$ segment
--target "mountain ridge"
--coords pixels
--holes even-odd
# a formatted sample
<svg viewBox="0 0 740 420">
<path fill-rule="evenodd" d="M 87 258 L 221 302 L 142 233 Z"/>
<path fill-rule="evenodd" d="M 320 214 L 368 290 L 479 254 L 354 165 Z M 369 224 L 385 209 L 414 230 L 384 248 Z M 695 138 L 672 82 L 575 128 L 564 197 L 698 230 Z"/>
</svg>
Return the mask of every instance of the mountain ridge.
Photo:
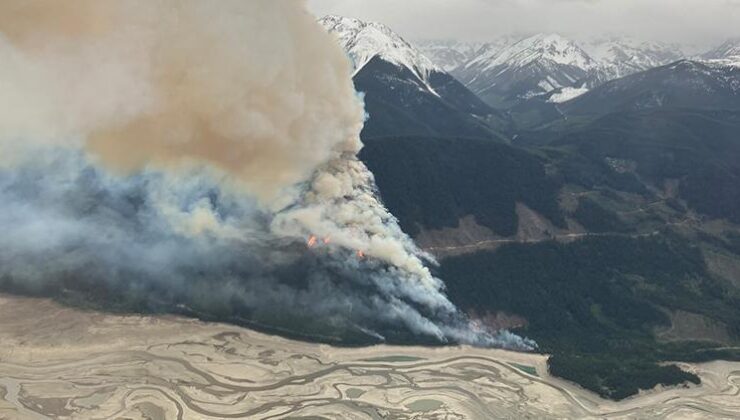
<svg viewBox="0 0 740 420">
<path fill-rule="evenodd" d="M 508 117 L 489 106 L 443 69 L 430 61 L 422 52 L 384 25 L 374 22 L 366 22 L 359 19 L 330 15 L 319 20 L 329 33 L 335 35 L 340 45 L 346 52 L 355 67 L 353 79 L 357 91 L 363 92 L 366 109 L 369 116 L 362 133 L 363 137 L 382 137 L 401 133 L 405 135 L 430 135 L 435 136 L 456 135 L 505 141 L 499 132 L 507 130 L 510 124 Z"/>
</svg>

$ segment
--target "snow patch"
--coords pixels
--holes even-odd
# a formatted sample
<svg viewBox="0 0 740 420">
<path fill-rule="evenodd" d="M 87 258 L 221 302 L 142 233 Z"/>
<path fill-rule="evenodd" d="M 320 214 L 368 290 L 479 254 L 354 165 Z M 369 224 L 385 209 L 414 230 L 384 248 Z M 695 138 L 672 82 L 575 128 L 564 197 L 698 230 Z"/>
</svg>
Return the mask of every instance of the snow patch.
<svg viewBox="0 0 740 420">
<path fill-rule="evenodd" d="M 657 42 L 646 42 L 624 37 L 605 40 L 598 40 L 586 44 L 585 48 L 598 64 L 600 73 L 605 80 L 615 79 L 680 60 L 685 55 L 678 46 L 665 44 Z"/>
<path fill-rule="evenodd" d="M 552 95 L 548 100 L 548 102 L 555 103 L 562 103 L 568 101 L 586 93 L 590 89 L 586 88 L 565 87 L 561 89 L 561 91 Z"/>
<path fill-rule="evenodd" d="M 582 49 L 576 43 L 556 34 L 538 34 L 515 43 L 502 51 L 492 58 L 489 57 L 483 71 L 491 69 L 501 65 L 506 65 L 512 67 L 522 67 L 535 61 L 546 60 L 557 64 L 572 66 L 587 70 L 597 67 L 595 61 Z M 469 64 L 468 67 L 480 63 L 487 58 L 482 56 Z"/>
<path fill-rule="evenodd" d="M 355 74 L 360 70 L 373 58 L 377 56 L 388 62 L 408 69 L 418 77 L 425 85 L 429 88 L 429 76 L 434 72 L 444 72 L 441 68 L 437 66 L 421 52 L 385 25 L 374 22 L 367 22 L 353 18 L 330 15 L 322 18 L 318 21 L 330 32 L 338 37 L 340 44 L 352 60 L 355 70 Z"/>
<path fill-rule="evenodd" d="M 420 50 L 425 55 L 436 65 L 440 67 L 447 72 L 451 72 L 463 66 L 473 58 L 486 44 L 479 42 L 467 42 L 451 40 L 419 40 L 414 43 Z"/>
</svg>

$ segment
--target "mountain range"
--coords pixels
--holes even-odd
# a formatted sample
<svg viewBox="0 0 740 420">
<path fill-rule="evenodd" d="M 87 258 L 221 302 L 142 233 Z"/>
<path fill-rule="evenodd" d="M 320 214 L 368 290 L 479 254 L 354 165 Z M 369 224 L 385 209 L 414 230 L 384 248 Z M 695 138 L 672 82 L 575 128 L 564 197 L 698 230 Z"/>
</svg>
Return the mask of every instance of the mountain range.
<svg viewBox="0 0 740 420">
<path fill-rule="evenodd" d="M 683 59 L 670 64 L 653 68 L 621 78 L 610 81 L 580 96 L 562 104 L 561 110 L 569 115 L 580 114 L 605 114 L 621 111 L 635 111 L 659 108 L 731 109 L 740 110 L 740 66 L 727 65 L 720 61 L 695 61 Z"/>
<path fill-rule="evenodd" d="M 527 37 L 504 37 L 493 42 L 468 44 L 460 42 L 435 43 L 431 41 L 421 41 L 422 49 L 432 60 L 456 54 L 467 59 L 454 66 L 445 60 L 446 69 L 492 106 L 500 108 L 511 108 L 533 97 L 558 95 L 552 102 L 562 102 L 608 81 L 671 63 L 683 59 L 721 61 L 725 64 L 740 63 L 740 40 L 729 40 L 713 50 L 695 57 L 690 56 L 683 52 L 679 46 L 637 40 L 630 38 L 610 38 L 582 43 L 568 39 L 557 34 L 537 34 Z"/>
<path fill-rule="evenodd" d="M 622 77 L 673 62 L 685 57 L 679 46 L 662 44 L 663 43 L 641 41 L 630 38 L 614 38 L 587 43 L 585 47 L 589 54 L 599 65 L 602 80 L 610 80 Z"/>
<path fill-rule="evenodd" d="M 740 39 L 733 39 L 725 42 L 716 48 L 704 54 L 702 57 L 709 60 L 721 60 L 729 63 L 740 64 Z"/>
<path fill-rule="evenodd" d="M 354 80 L 358 91 L 364 92 L 369 116 L 364 136 L 380 137 L 401 132 L 407 135 L 456 135 L 480 138 L 508 138 L 516 134 L 513 126 L 530 127 L 562 116 L 558 106 L 610 81 L 682 60 L 686 56 L 678 46 L 625 38 L 611 38 L 580 43 L 556 34 L 537 34 L 530 36 L 507 36 L 488 43 L 425 40 L 414 43 L 408 41 L 383 24 L 338 16 L 326 16 L 319 21 L 330 32 L 336 35 L 355 67 Z M 715 49 L 692 59 L 696 64 L 715 68 L 740 63 L 740 40 L 730 40 Z"/>
<path fill-rule="evenodd" d="M 448 72 L 451 72 L 462 66 L 471 60 L 480 52 L 481 48 L 489 48 L 493 45 L 491 43 L 471 42 L 464 42 L 452 40 L 418 40 L 415 43 L 421 52 L 433 62 Z M 505 41 L 502 40 L 498 43 Z"/>
<path fill-rule="evenodd" d="M 355 66 L 354 85 L 365 97 L 368 122 L 361 136 L 365 146 L 359 156 L 373 173 L 383 202 L 417 243 L 440 260 L 435 272 L 445 281 L 450 299 L 479 323 L 490 328 L 506 328 L 535 340 L 548 358 L 549 371 L 608 398 L 621 399 L 658 385 L 674 385 L 699 379 L 669 363 L 677 361 L 740 360 L 740 75 L 739 42 L 731 40 L 703 55 L 688 57 L 674 46 L 621 39 L 579 43 L 553 33 L 513 38 L 483 44 L 443 41 L 408 42 L 383 25 L 328 16 L 321 21 L 338 39 Z"/>
<path fill-rule="evenodd" d="M 364 94 L 365 105 L 369 116 L 363 132 L 363 137 L 382 137 L 392 134 L 445 136 L 452 135 L 487 138 L 499 136 L 498 129 L 507 126 L 508 120 L 504 114 L 492 108 L 441 67 L 434 64 L 415 47 L 383 24 L 336 16 L 326 16 L 319 21 L 329 32 L 335 35 L 353 63 L 355 70 L 353 78 L 358 91 Z"/>
<path fill-rule="evenodd" d="M 453 72 L 461 81 L 486 102 L 498 108 L 507 108 L 521 101 L 565 87 L 580 87 L 588 83 L 598 64 L 578 45 L 558 35 L 552 34 L 539 34 L 519 41 L 500 50 L 487 49 Z"/>
</svg>

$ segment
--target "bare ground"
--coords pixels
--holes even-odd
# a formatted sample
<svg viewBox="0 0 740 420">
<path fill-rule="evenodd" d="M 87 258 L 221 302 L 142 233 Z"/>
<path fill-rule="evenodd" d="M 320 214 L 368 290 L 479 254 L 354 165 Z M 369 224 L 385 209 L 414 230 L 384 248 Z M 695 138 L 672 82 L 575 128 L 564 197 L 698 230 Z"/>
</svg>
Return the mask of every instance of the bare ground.
<svg viewBox="0 0 740 420">
<path fill-rule="evenodd" d="M 77 419 L 110 418 L 142 419 L 289 418 L 370 419 L 609 418 L 740 418 L 740 363 L 718 362 L 696 365 L 682 364 L 702 377 L 702 386 L 651 391 L 621 402 L 606 401 L 571 384 L 547 375 L 546 356 L 466 347 L 429 348 L 380 346 L 350 349 L 293 341 L 223 324 L 206 323 L 175 317 L 117 316 L 66 308 L 47 300 L 0 296 L 0 419 Z M 537 377 L 524 372 L 534 367 Z"/>
</svg>

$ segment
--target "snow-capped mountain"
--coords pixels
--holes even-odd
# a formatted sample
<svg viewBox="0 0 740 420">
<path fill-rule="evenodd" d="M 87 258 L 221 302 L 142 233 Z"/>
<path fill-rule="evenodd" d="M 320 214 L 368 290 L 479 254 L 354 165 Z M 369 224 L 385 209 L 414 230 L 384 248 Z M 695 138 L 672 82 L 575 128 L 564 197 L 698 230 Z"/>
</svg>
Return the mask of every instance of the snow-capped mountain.
<svg viewBox="0 0 740 420">
<path fill-rule="evenodd" d="M 611 80 L 674 62 L 686 56 L 677 46 L 653 42 L 644 42 L 629 38 L 614 39 L 594 41 L 586 44 L 586 50 L 593 59 L 597 62 L 600 69 L 602 80 Z"/>
<path fill-rule="evenodd" d="M 500 37 L 491 42 L 487 42 L 481 45 L 464 65 L 457 68 L 457 70 L 461 70 L 465 67 L 472 61 L 492 60 L 506 49 L 521 40 L 524 37 L 508 36 Z"/>
<path fill-rule="evenodd" d="M 479 42 L 467 42 L 452 40 L 419 40 L 413 43 L 436 65 L 440 67 L 445 71 L 450 72 L 465 64 L 471 60 L 484 44 Z"/>
<path fill-rule="evenodd" d="M 330 15 L 322 18 L 318 21 L 331 33 L 339 38 L 340 44 L 352 60 L 355 68 L 355 72 L 360 71 L 373 57 L 378 56 L 387 62 L 407 68 L 421 80 L 426 82 L 432 72 L 438 72 L 443 71 L 421 52 L 385 25 L 375 22 L 366 22 L 359 19 Z"/>
<path fill-rule="evenodd" d="M 497 107 L 507 107 L 532 97 L 540 95 L 565 87 L 581 87 L 588 82 L 598 68 L 598 63 L 594 60 L 576 43 L 556 34 L 538 34 L 521 40 L 498 51 L 494 48 L 484 50 L 455 73 L 470 89 L 490 104 Z"/>
<path fill-rule="evenodd" d="M 605 114 L 620 111 L 639 111 L 663 108 L 704 109 L 719 110 L 740 110 L 740 67 L 723 64 L 717 61 L 703 61 L 681 60 L 673 63 L 610 81 L 572 100 L 561 104 L 560 109 L 569 115 L 580 114 Z"/>
<path fill-rule="evenodd" d="M 716 60 L 726 63 L 724 64 L 740 65 L 740 39 L 733 39 L 725 42 L 716 48 L 703 55 L 702 58 L 706 60 Z"/>
<path fill-rule="evenodd" d="M 363 132 L 364 137 L 408 135 L 429 135 L 481 137 L 498 137 L 493 125 L 499 130 L 508 123 L 504 117 L 490 107 L 444 70 L 435 64 L 414 46 L 383 24 L 338 16 L 326 16 L 318 21 L 330 32 L 337 37 L 339 43 L 353 62 L 355 69 L 353 79 L 357 90 L 364 93 L 366 110 L 370 115 Z"/>
<path fill-rule="evenodd" d="M 482 56 L 468 63 L 467 67 L 481 65 L 487 70 L 502 65 L 522 67 L 538 61 L 549 61 L 556 64 L 565 65 L 586 69 L 595 68 L 595 63 L 587 53 L 576 43 L 557 34 L 538 34 L 519 41 L 490 57 Z"/>
<path fill-rule="evenodd" d="M 511 35 L 501 37 L 489 42 L 467 42 L 452 40 L 422 40 L 415 42 L 423 53 L 432 60 L 433 63 L 449 72 L 453 74 L 471 61 L 481 56 L 495 56 L 507 47 L 522 39 L 522 36 Z"/>
</svg>

